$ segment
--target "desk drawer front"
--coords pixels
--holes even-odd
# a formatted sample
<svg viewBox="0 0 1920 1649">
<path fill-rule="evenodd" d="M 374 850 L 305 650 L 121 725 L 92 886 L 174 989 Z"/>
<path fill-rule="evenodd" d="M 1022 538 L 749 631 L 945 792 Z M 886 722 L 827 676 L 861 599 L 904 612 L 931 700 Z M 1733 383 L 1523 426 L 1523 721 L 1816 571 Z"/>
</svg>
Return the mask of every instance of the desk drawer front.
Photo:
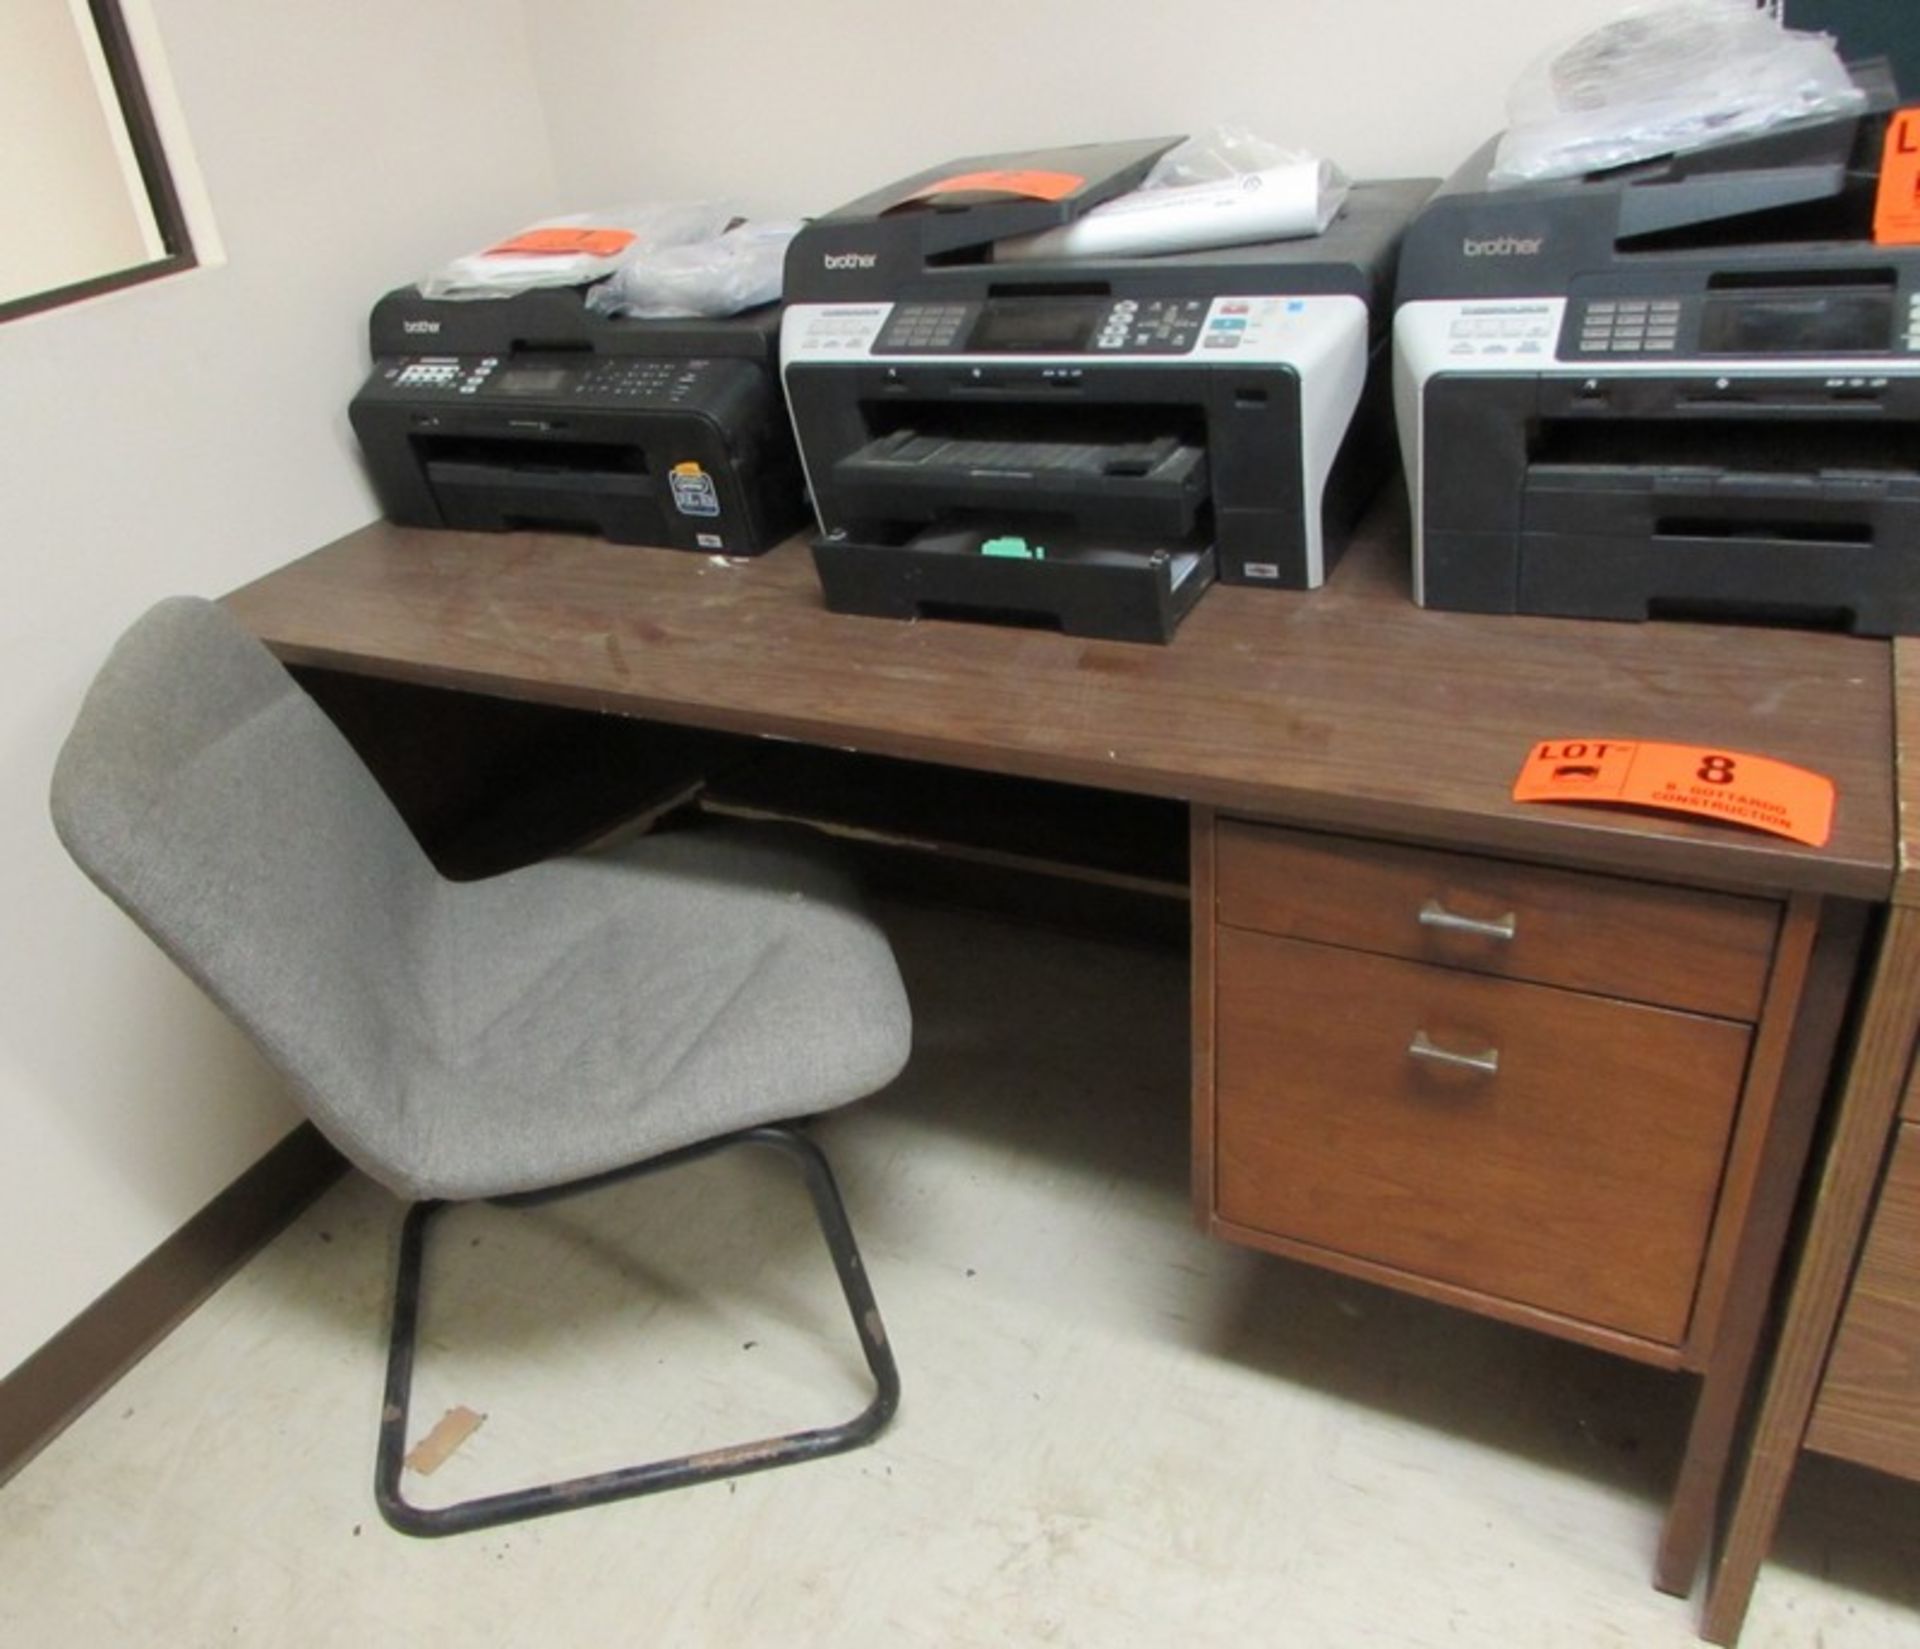
<svg viewBox="0 0 1920 1649">
<path fill-rule="evenodd" d="M 1216 835 L 1219 920 L 1228 925 L 1736 1019 L 1758 1018 L 1778 922 L 1778 908 L 1772 902 L 1222 820 Z"/>
<path fill-rule="evenodd" d="M 1224 1220 L 1671 1345 L 1684 1339 L 1747 1054 L 1749 1031 L 1737 1024 L 1226 928 L 1219 933 L 1216 1095 L 1216 1210 Z"/>
<path fill-rule="evenodd" d="M 1920 1125 L 1903 1124 L 1873 1217 L 1807 1435 L 1811 1447 L 1877 1468 L 1920 1479 Z"/>
</svg>

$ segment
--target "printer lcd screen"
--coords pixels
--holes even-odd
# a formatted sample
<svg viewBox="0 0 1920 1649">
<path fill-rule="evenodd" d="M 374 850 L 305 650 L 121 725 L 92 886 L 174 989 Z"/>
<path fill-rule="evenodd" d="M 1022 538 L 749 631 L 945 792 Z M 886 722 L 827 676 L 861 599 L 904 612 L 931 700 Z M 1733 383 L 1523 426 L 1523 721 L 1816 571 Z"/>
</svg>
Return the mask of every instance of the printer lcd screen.
<svg viewBox="0 0 1920 1649">
<path fill-rule="evenodd" d="M 509 368 L 501 374 L 495 386 L 500 392 L 512 394 L 549 394 L 561 389 L 567 381 L 568 373 L 565 368 Z"/>
<path fill-rule="evenodd" d="M 1109 305 L 1104 297 L 1088 300 L 1051 298 L 1044 300 L 990 300 L 968 343 L 969 349 L 998 352 L 1070 353 L 1082 350 L 1092 330 Z"/>
<path fill-rule="evenodd" d="M 1708 297 L 1702 327 L 1702 353 L 1723 355 L 1830 354 L 1885 351 L 1889 346 L 1893 314 L 1893 293 L 1883 290 L 1825 288 L 1816 290 L 1732 293 Z"/>
</svg>

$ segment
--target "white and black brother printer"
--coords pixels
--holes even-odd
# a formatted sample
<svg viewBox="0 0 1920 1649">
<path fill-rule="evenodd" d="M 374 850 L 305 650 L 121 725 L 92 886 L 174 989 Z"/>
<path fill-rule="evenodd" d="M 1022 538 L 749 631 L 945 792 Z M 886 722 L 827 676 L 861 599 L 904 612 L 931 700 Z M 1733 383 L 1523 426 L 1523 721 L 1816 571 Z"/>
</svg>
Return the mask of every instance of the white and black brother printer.
<svg viewBox="0 0 1920 1649">
<path fill-rule="evenodd" d="M 1635 619 L 1666 616 L 1812 624 L 1877 635 L 1920 632 L 1920 247 L 1873 243 L 1874 189 L 1894 88 L 1880 67 L 1854 70 L 1868 97 L 1865 112 L 1575 179 L 1489 189 L 1490 143 L 1441 188 L 1409 231 L 1402 249 L 1395 326 L 1396 407 L 1413 508 L 1415 599 L 1445 609 Z"/>
<path fill-rule="evenodd" d="M 1071 223 L 1090 208 L 1134 188 L 1176 137 L 966 159 L 914 175 L 811 222 L 789 247 L 781 356 L 784 384 L 822 533 L 813 551 L 826 602 L 833 610 L 900 617 L 943 616 L 1042 624 L 1073 633 L 1163 642 L 1213 579 L 1303 589 L 1321 583 L 1359 506 L 1392 466 L 1385 313 L 1400 235 L 1430 183 L 1359 184 L 1320 237 L 1158 255 L 995 262 L 995 244 Z"/>
</svg>

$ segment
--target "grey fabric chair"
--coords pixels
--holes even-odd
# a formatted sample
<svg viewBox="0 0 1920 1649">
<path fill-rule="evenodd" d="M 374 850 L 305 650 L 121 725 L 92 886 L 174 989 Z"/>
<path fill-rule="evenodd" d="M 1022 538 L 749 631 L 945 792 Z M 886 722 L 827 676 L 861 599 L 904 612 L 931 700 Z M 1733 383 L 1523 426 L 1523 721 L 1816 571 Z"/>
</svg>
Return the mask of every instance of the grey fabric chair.
<svg viewBox="0 0 1920 1649">
<path fill-rule="evenodd" d="M 308 1116 L 351 1162 L 414 1204 L 404 1228 L 375 1485 L 382 1514 L 407 1533 L 448 1533 L 809 1458 L 866 1442 L 892 1416 L 899 1378 L 829 1168 L 813 1143 L 779 1122 L 851 1102 L 887 1084 L 907 1059 L 911 1018 L 890 949 L 829 867 L 785 847 L 708 831 L 672 832 L 468 884 L 442 880 L 346 741 L 265 648 L 212 603 L 180 597 L 157 605 L 121 639 L 94 683 L 57 763 L 50 797 L 57 833 L 78 864 L 245 1030 L 292 1085 Z M 431 1213 L 449 1199 L 539 1200 L 742 1142 L 771 1146 L 800 1163 L 877 1386 L 871 1405 L 845 1424 L 430 1510 L 408 1504 L 400 1487 L 422 1255 Z"/>
</svg>

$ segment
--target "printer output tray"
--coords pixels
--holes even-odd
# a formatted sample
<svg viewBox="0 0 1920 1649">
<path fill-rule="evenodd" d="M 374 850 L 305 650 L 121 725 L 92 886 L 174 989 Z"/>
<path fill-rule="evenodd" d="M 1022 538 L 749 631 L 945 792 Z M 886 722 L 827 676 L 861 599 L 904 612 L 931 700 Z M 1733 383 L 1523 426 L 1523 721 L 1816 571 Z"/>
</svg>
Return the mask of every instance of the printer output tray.
<svg viewBox="0 0 1920 1649">
<path fill-rule="evenodd" d="M 1122 540 L 1081 531 L 1036 535 L 1032 542 L 976 526 L 931 526 L 900 543 L 862 542 L 838 533 L 815 540 L 812 553 L 826 604 L 832 611 L 898 619 L 953 618 L 1057 629 L 1069 635 L 1164 643 L 1215 578 L 1215 556 L 1212 546 Z"/>
<path fill-rule="evenodd" d="M 1081 531 L 1183 539 L 1191 534 L 1209 493 L 1205 450 L 1171 435 L 1116 441 L 1003 439 L 958 436 L 906 427 L 872 441 L 834 464 L 834 481 L 844 508 L 857 518 L 930 522 L 949 512 L 955 497 L 965 497 L 969 509 L 1068 514 Z"/>
</svg>

